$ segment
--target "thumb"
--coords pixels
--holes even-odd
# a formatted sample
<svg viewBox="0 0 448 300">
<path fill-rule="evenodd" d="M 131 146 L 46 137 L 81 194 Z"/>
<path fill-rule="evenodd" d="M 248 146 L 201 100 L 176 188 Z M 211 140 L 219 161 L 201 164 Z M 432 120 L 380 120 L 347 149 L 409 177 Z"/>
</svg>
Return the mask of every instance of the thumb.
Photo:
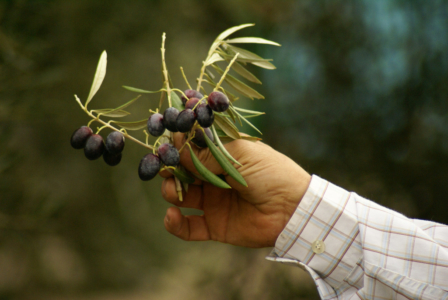
<svg viewBox="0 0 448 300">
<path fill-rule="evenodd" d="M 173 141 L 174 145 L 179 151 L 183 146 L 183 150 L 180 154 L 180 163 L 189 171 L 195 174 L 198 173 L 193 163 L 188 145 L 184 145 L 186 142 L 186 135 L 178 132 L 174 134 Z M 208 148 L 199 148 L 190 142 L 191 148 L 196 156 L 204 166 L 214 174 L 221 174 L 225 172 L 213 156 Z"/>
</svg>

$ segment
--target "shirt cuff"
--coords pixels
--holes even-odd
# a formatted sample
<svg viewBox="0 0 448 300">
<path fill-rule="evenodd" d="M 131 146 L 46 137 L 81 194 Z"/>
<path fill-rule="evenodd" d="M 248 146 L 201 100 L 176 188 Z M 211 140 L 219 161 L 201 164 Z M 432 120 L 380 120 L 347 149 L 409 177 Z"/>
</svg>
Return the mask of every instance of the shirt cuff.
<svg viewBox="0 0 448 300">
<path fill-rule="evenodd" d="M 295 263 L 300 266 L 312 269 L 317 275 L 336 290 L 346 283 L 349 276 L 362 261 L 362 250 L 359 233 L 355 195 L 322 179 L 317 176 L 313 175 L 309 186 L 303 198 L 286 226 L 277 239 L 275 247 L 267 259 L 284 262 Z"/>
</svg>

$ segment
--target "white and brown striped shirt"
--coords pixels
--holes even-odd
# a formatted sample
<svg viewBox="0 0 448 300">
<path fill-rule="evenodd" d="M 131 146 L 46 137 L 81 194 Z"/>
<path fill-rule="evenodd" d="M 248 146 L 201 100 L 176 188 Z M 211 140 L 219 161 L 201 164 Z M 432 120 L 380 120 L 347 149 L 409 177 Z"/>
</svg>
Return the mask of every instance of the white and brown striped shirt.
<svg viewBox="0 0 448 300">
<path fill-rule="evenodd" d="M 309 272 L 315 282 L 322 299 L 448 299 L 448 226 L 434 222 L 411 219 L 334 185 L 325 180 L 313 175 L 309 188 L 287 225 L 277 239 L 275 247 L 267 259 L 300 266 Z"/>
</svg>

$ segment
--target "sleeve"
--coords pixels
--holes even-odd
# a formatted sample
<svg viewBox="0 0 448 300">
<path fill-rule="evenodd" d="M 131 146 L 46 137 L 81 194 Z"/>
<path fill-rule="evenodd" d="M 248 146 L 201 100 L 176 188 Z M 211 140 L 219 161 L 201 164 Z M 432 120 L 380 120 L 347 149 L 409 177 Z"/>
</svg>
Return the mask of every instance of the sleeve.
<svg viewBox="0 0 448 300">
<path fill-rule="evenodd" d="M 310 185 L 298 207 L 277 240 L 274 249 L 266 259 L 299 266 L 304 269 L 312 276 L 322 299 L 409 299 L 448 299 L 448 226 L 432 222 L 411 219 L 334 185 L 313 174 Z"/>
</svg>

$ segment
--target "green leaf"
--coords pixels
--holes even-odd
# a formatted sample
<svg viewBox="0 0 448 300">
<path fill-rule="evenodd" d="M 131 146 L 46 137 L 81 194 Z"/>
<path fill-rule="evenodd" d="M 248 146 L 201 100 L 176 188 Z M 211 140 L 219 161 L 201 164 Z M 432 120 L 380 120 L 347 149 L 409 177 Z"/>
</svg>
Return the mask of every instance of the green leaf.
<svg viewBox="0 0 448 300">
<path fill-rule="evenodd" d="M 277 46 L 281 46 L 281 45 L 275 42 L 261 38 L 255 37 L 242 37 L 238 38 L 235 38 L 224 41 L 227 43 L 250 43 L 267 44 Z"/>
<path fill-rule="evenodd" d="M 171 100 L 172 106 L 179 110 L 180 111 L 184 110 L 185 108 L 183 104 L 181 99 L 180 98 L 175 91 L 171 91 Z"/>
<path fill-rule="evenodd" d="M 241 138 L 241 139 L 246 140 L 253 142 L 256 142 L 262 140 L 261 138 L 249 136 L 242 135 Z M 234 139 L 230 138 L 231 137 L 219 135 L 220 139 L 222 143 L 228 143 L 234 141 Z"/>
<path fill-rule="evenodd" d="M 244 58 L 242 59 L 253 60 L 249 62 L 257 66 L 267 69 L 276 69 L 276 67 L 271 63 L 267 60 L 257 55 L 256 54 L 245 49 L 240 48 L 232 45 L 226 44 L 224 45 L 233 52 L 235 53 L 239 53 L 239 57 Z M 233 53 L 229 54 L 232 55 Z"/>
<path fill-rule="evenodd" d="M 241 25 L 232 27 L 226 30 L 219 35 L 218 36 L 212 44 L 210 48 L 208 53 L 208 57 L 211 57 L 215 51 L 220 45 L 223 41 L 223 40 L 233 33 L 239 30 L 250 26 L 254 26 L 256 24 L 243 24 Z"/>
<path fill-rule="evenodd" d="M 219 126 L 221 130 L 225 132 L 228 136 L 234 139 L 238 139 L 241 138 L 241 137 L 236 126 L 228 119 L 221 116 L 217 113 L 213 114 L 215 115 L 214 123 Z"/>
<path fill-rule="evenodd" d="M 262 82 L 254 75 L 245 68 L 240 64 L 238 62 L 234 62 L 232 66 L 233 70 L 246 79 L 250 81 L 258 84 L 262 84 Z"/>
<path fill-rule="evenodd" d="M 195 179 L 188 174 L 188 173 L 183 170 L 179 168 L 176 168 L 174 171 L 174 175 L 182 182 L 184 183 L 191 184 L 195 182 Z"/>
<path fill-rule="evenodd" d="M 240 93 L 250 98 L 251 99 L 255 98 L 260 99 L 264 99 L 264 96 L 259 93 L 255 90 L 229 74 L 227 74 L 224 80 L 233 88 Z M 218 67 L 214 65 L 213 66 L 218 73 L 223 74 L 223 70 Z"/>
<path fill-rule="evenodd" d="M 129 115 L 132 113 L 123 110 L 109 109 L 99 109 L 97 110 L 92 110 L 92 112 L 94 112 L 98 114 L 101 114 L 101 116 L 112 117 L 118 118 L 120 117 L 124 117 Z"/>
<path fill-rule="evenodd" d="M 106 74 L 107 60 L 107 55 L 106 51 L 103 51 L 100 57 L 94 77 L 94 79 L 87 99 L 85 104 L 86 108 L 88 104 L 92 99 L 99 89 L 104 79 Z"/>
<path fill-rule="evenodd" d="M 105 109 L 93 110 L 93 112 L 100 113 L 101 113 L 102 116 L 111 117 L 123 117 L 129 115 L 130 115 L 130 113 L 126 111 L 122 110 L 125 108 L 129 106 L 138 99 L 140 98 L 140 94 L 139 96 L 116 108 L 112 109 Z"/>
<path fill-rule="evenodd" d="M 224 61 L 224 57 L 223 59 L 218 53 L 215 53 L 205 62 L 206 66 L 207 66 L 219 61 Z"/>
<path fill-rule="evenodd" d="M 238 112 L 234 110 L 235 113 L 244 121 L 250 126 L 254 129 L 261 134 L 262 134 L 262 132 L 250 122 L 244 117 L 238 113 Z"/>
<path fill-rule="evenodd" d="M 211 128 L 214 138 L 214 139 L 222 153 L 229 159 L 236 164 L 242 166 L 238 161 L 231 156 L 231 155 L 226 149 L 222 143 L 220 139 L 214 126 L 212 124 Z"/>
<path fill-rule="evenodd" d="M 150 91 L 141 89 L 128 86 L 121 86 L 124 88 L 130 91 L 140 93 L 157 93 L 161 92 L 161 90 L 155 91 Z"/>
<path fill-rule="evenodd" d="M 230 35 L 237 31 L 247 27 L 253 26 L 256 24 L 250 23 L 246 24 L 244 24 L 237 26 L 232 27 L 226 30 L 219 35 L 216 39 L 217 40 L 222 40 L 226 38 Z"/>
<path fill-rule="evenodd" d="M 194 165 L 199 174 L 204 177 L 207 181 L 216 186 L 222 188 L 227 189 L 231 189 L 231 188 L 225 181 L 221 180 L 218 176 L 214 174 L 205 167 L 196 156 L 193 151 L 190 145 L 188 144 L 187 144 L 189 147 L 191 158 Z"/>
<path fill-rule="evenodd" d="M 239 183 L 247 187 L 247 183 L 246 182 L 242 176 L 234 166 L 228 161 L 226 157 L 213 143 L 208 136 L 207 136 L 204 131 L 204 135 L 206 143 L 210 151 L 215 158 L 221 166 L 225 172 Z"/>
<path fill-rule="evenodd" d="M 255 116 L 257 116 L 265 114 L 265 112 L 262 112 L 250 110 L 241 108 L 234 106 L 233 107 L 234 109 L 240 112 L 251 114 Z"/>
<path fill-rule="evenodd" d="M 144 119 L 142 120 L 141 120 L 133 122 L 126 122 L 112 121 L 112 122 L 121 127 L 127 130 L 139 130 L 144 128 L 148 125 L 147 124 L 148 119 Z"/>
</svg>

